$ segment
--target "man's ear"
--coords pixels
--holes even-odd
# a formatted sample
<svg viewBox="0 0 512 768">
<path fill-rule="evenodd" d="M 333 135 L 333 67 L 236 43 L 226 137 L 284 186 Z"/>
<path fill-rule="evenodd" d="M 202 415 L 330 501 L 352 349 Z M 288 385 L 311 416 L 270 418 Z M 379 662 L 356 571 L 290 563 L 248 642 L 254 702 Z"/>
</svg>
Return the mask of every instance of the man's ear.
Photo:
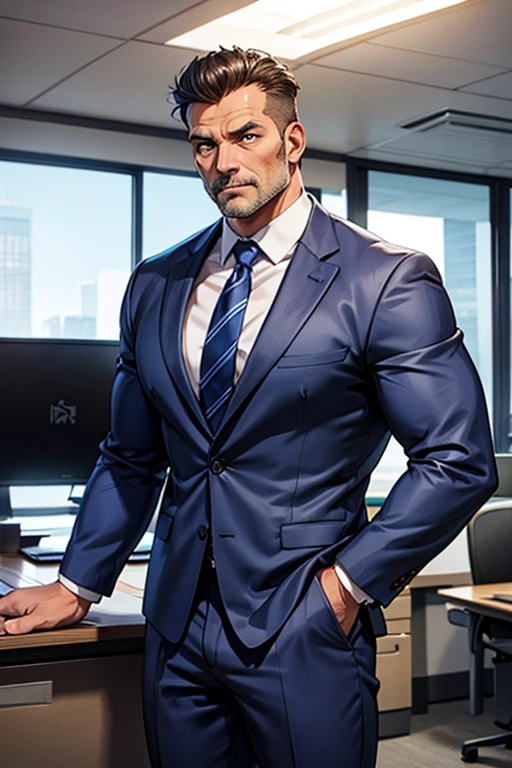
<svg viewBox="0 0 512 768">
<path fill-rule="evenodd" d="M 286 127 L 283 138 L 286 154 L 288 162 L 295 165 L 299 164 L 301 158 L 306 148 L 306 136 L 304 127 L 300 122 L 294 121 Z"/>
</svg>

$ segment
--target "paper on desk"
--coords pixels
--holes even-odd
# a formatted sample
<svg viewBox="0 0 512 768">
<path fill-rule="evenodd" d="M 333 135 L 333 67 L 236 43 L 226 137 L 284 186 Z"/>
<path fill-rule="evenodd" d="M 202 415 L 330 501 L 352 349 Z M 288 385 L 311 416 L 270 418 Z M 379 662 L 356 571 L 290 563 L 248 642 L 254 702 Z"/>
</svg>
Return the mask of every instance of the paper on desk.
<svg viewBox="0 0 512 768">
<path fill-rule="evenodd" d="M 491 596 L 491 599 L 495 600 L 509 604 L 512 604 L 512 593 L 496 593 Z"/>
<path fill-rule="evenodd" d="M 125 567 L 120 575 L 117 586 L 118 590 L 122 591 L 122 585 L 131 588 L 133 594 L 135 594 L 142 598 L 144 590 L 147 571 L 147 566 L 143 564 L 130 564 Z"/>
<path fill-rule="evenodd" d="M 98 626 L 104 624 L 139 624 L 144 622 L 140 612 L 140 608 L 141 604 L 139 600 L 128 594 L 123 594 L 116 590 L 112 598 L 105 598 L 98 604 L 94 604 L 87 616 L 81 623 L 86 626 Z"/>
<path fill-rule="evenodd" d="M 69 535 L 76 519 L 76 515 L 70 514 L 32 516 L 18 515 L 14 514 L 12 520 L 14 522 L 20 523 L 21 531 L 22 534 L 56 534 Z"/>
</svg>

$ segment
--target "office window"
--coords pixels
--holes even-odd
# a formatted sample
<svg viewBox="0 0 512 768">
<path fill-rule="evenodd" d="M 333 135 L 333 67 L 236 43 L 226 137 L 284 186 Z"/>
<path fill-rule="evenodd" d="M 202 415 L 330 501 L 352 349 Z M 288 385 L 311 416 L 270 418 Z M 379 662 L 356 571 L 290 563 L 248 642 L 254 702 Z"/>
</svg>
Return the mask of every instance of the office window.
<svg viewBox="0 0 512 768">
<path fill-rule="evenodd" d="M 321 203 L 329 212 L 341 217 L 346 218 L 347 214 L 347 201 L 346 190 L 333 190 L 323 189 L 321 195 Z"/>
<path fill-rule="evenodd" d="M 199 177 L 194 175 L 146 172 L 144 176 L 143 213 L 143 259 L 152 256 L 189 237 L 196 232 L 217 220 L 220 216 L 218 208 L 208 196 Z"/>
<path fill-rule="evenodd" d="M 465 342 L 481 376 L 490 413 L 492 409 L 491 265 L 491 240 L 489 214 L 489 190 L 487 186 L 416 176 L 370 171 L 368 175 L 368 228 L 388 241 L 423 251 L 433 259 L 439 269 L 452 302 L 457 320 L 465 335 Z M 374 474 L 371 490 L 378 494 L 387 492 L 400 473 L 404 470 L 406 461 L 402 449 L 395 441 L 391 442 Z"/>
<path fill-rule="evenodd" d="M 0 337 L 50 337 L 114 339 L 118 337 L 118 320 L 120 303 L 131 268 L 131 176 L 116 173 L 12 162 L 0 162 Z"/>
</svg>

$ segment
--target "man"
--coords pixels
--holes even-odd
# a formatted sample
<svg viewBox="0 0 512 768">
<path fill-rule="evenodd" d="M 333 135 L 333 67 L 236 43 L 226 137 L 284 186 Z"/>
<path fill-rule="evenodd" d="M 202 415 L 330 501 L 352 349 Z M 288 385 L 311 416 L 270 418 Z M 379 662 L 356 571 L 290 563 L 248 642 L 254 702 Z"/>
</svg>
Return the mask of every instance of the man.
<svg viewBox="0 0 512 768">
<path fill-rule="evenodd" d="M 137 267 L 129 284 L 121 313 L 121 355 L 113 389 L 112 428 L 90 480 L 57 584 L 37 590 L 21 590 L 0 601 L 0 613 L 7 617 L 3 630 L 12 633 L 73 622 L 84 616 L 92 599 L 111 592 L 125 559 L 147 525 L 161 487 L 163 470 L 171 465 L 157 524 L 144 602 L 146 616 L 145 717 L 152 765 L 164 768 L 369 768 L 375 764 L 377 729 L 374 625 L 381 610 L 461 529 L 496 486 L 493 454 L 481 387 L 435 267 L 427 256 L 391 246 L 362 229 L 329 215 L 304 192 L 299 166 L 306 138 L 296 113 L 297 82 L 288 70 L 267 55 L 235 48 L 195 59 L 177 80 L 174 97 L 190 137 L 196 168 L 224 220 Z M 369 525 L 363 500 L 370 476 L 391 431 L 403 445 L 410 463 Z"/>
</svg>

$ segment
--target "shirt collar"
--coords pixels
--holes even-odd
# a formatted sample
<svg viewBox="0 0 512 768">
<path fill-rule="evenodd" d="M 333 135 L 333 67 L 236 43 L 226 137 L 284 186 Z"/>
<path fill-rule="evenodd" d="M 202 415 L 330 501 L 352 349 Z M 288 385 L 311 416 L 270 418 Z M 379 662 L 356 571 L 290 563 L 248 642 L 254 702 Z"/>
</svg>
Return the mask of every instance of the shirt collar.
<svg viewBox="0 0 512 768">
<path fill-rule="evenodd" d="M 312 207 L 312 202 L 304 191 L 301 196 L 288 208 L 264 227 L 259 230 L 249 239 L 257 243 L 265 255 L 275 264 L 281 261 L 285 258 L 300 239 L 306 227 Z M 232 230 L 226 219 L 224 219 L 221 240 L 221 263 L 224 267 L 237 240 L 242 238 Z"/>
</svg>

